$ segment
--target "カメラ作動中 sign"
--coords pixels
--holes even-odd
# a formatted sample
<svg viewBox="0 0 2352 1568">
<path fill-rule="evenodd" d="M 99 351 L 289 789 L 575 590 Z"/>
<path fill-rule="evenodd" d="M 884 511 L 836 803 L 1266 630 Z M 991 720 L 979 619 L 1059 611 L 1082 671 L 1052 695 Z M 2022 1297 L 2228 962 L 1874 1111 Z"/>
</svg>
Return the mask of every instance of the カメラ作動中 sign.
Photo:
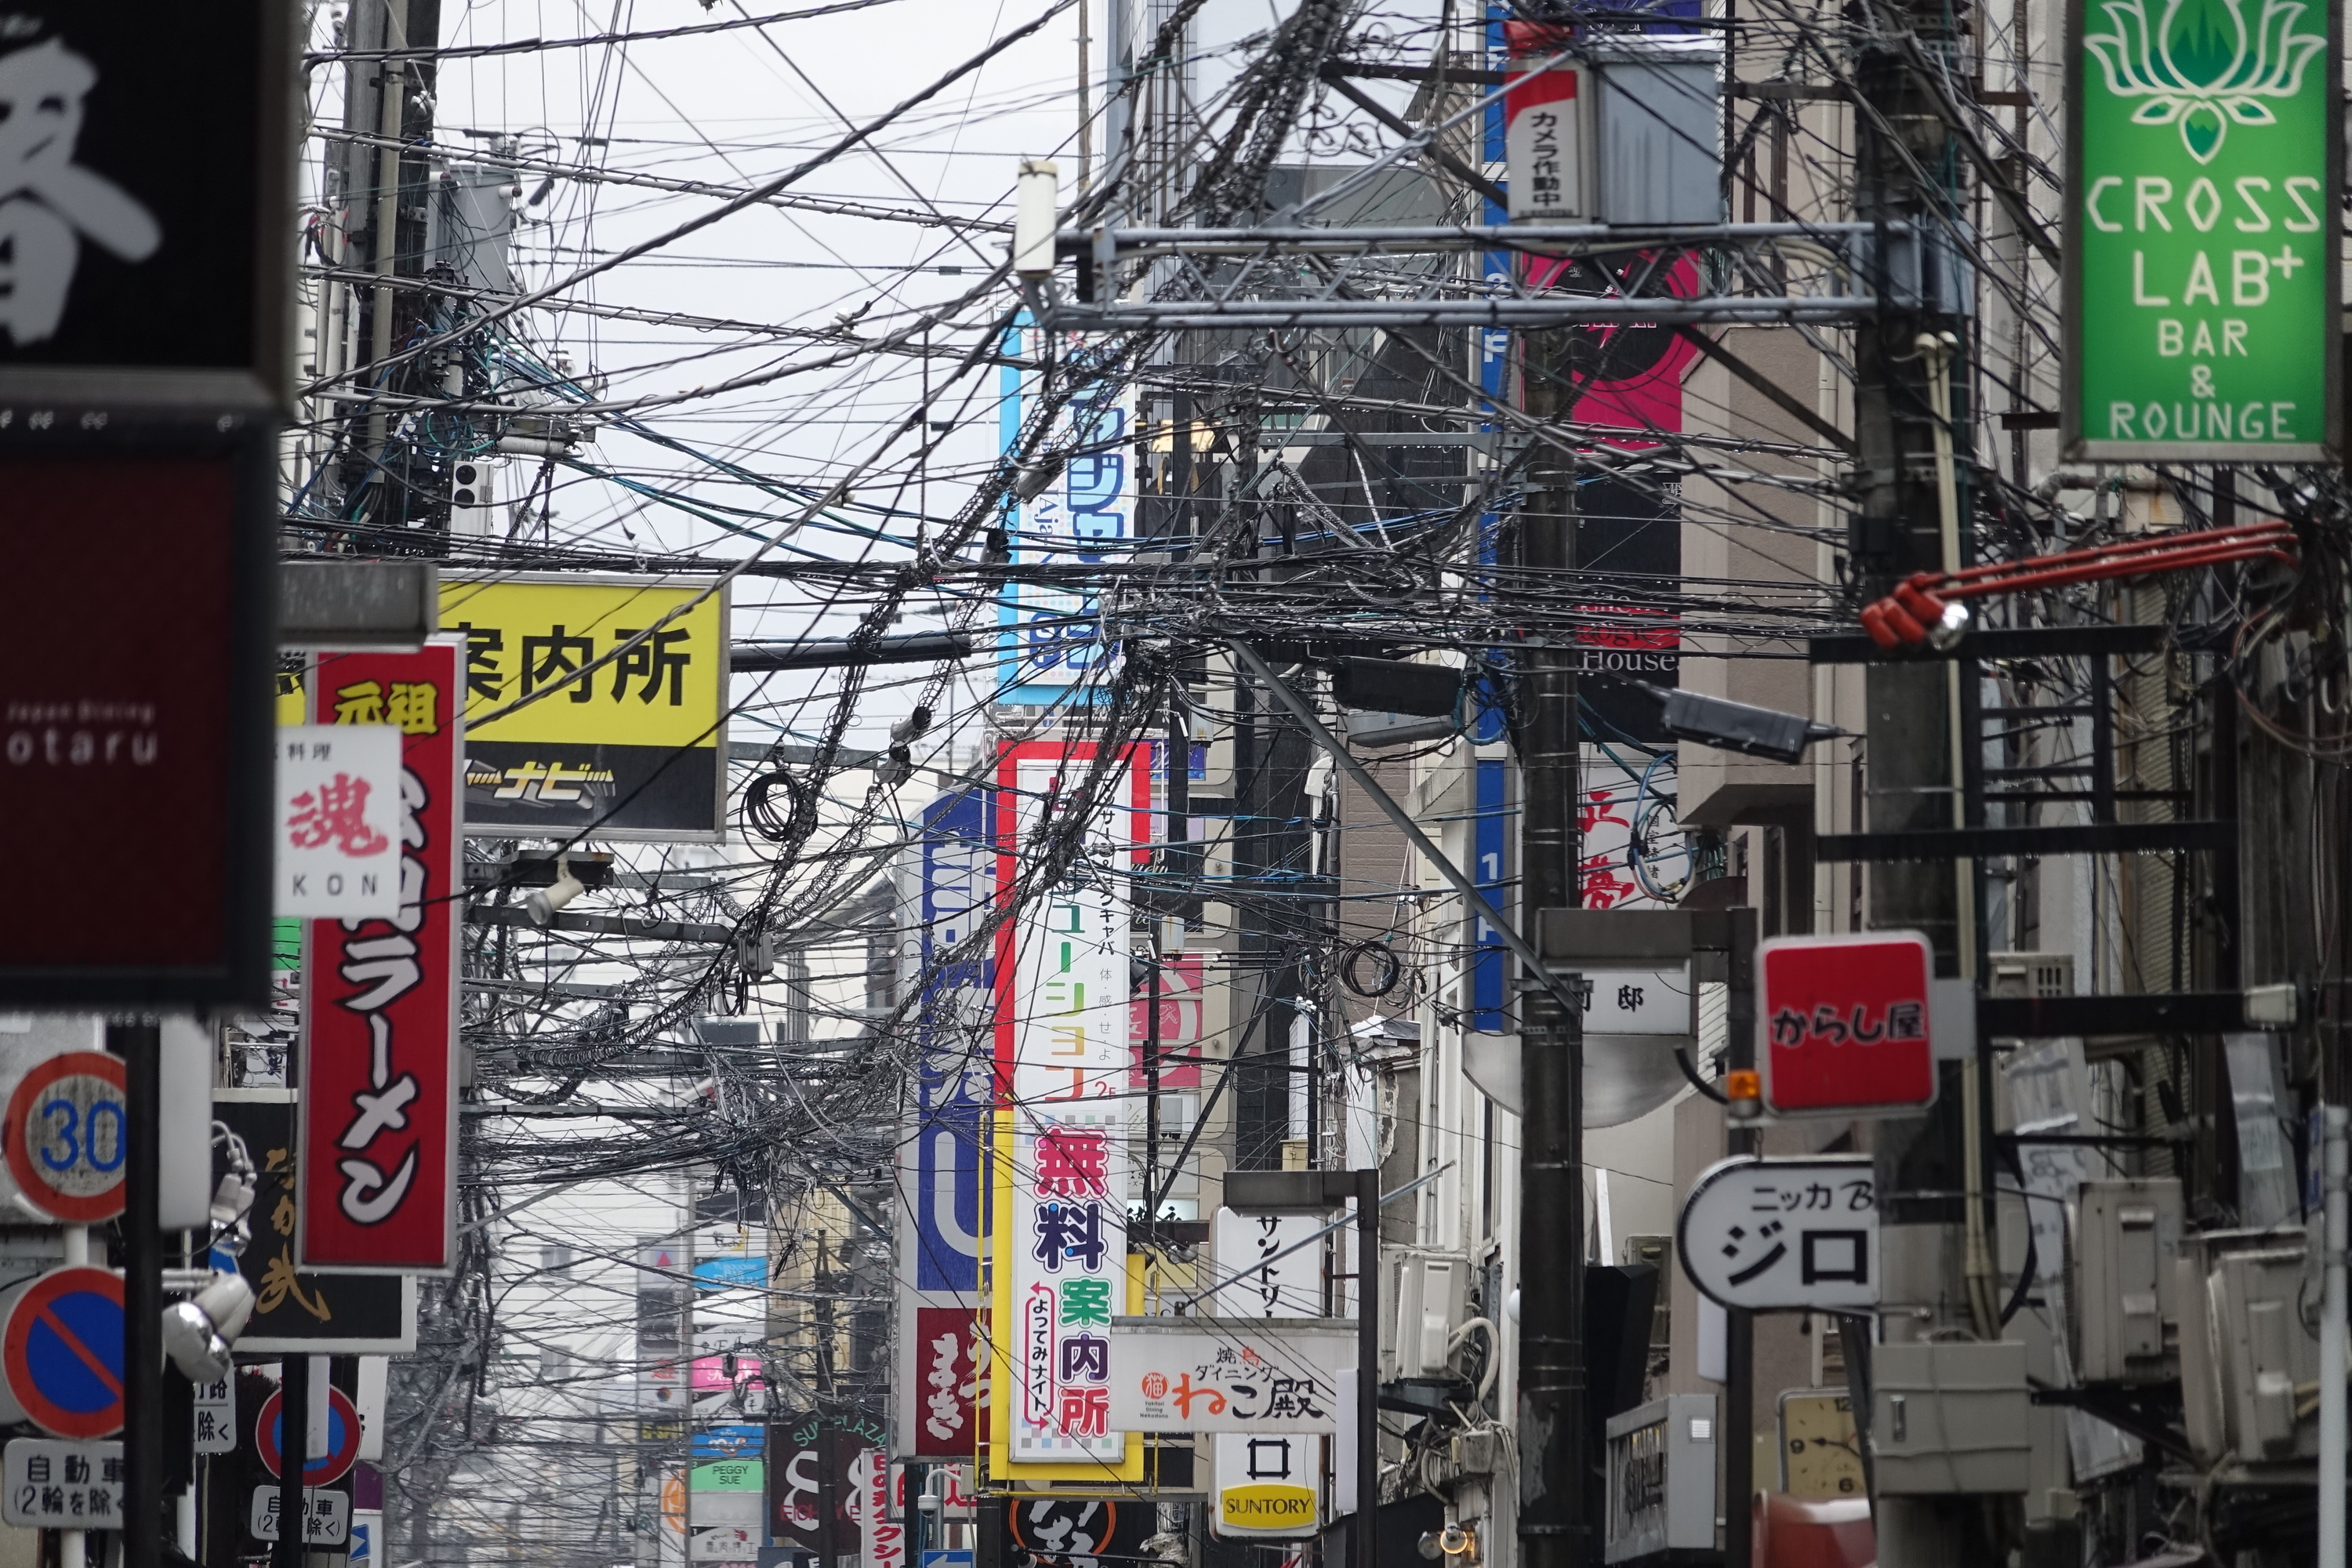
<svg viewBox="0 0 2352 1568">
<path fill-rule="evenodd" d="M 728 598 L 714 580 L 668 576 L 537 578 L 526 575 L 487 580 L 443 579 L 440 626 L 466 638 L 465 679 L 467 702 L 464 817 L 468 830 L 561 837 L 591 831 L 598 837 L 659 841 L 717 839 L 724 824 Z"/>
<path fill-rule="evenodd" d="M 2334 7 L 2280 0 L 2073 0 L 2068 89 L 2064 431 L 2071 456 L 2091 459 L 2319 460 L 2334 455 L 2340 338 L 2336 223 L 2341 178 L 2338 21 Z"/>
</svg>

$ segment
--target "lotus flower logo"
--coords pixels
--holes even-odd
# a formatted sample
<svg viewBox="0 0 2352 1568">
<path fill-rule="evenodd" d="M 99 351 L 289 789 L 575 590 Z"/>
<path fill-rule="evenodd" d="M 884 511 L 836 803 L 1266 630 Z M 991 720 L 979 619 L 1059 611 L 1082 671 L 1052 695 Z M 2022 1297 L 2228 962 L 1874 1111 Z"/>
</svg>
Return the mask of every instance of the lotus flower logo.
<svg viewBox="0 0 2352 1568">
<path fill-rule="evenodd" d="M 2150 26 L 2147 0 L 2107 0 L 2103 8 L 2116 31 L 2085 37 L 2083 41 L 2105 69 L 2110 92 L 2118 97 L 2147 99 L 2131 116 L 2136 125 L 2178 124 L 2183 145 L 2196 162 L 2209 164 L 2221 150 L 2231 121 L 2251 126 L 2275 124 L 2275 116 L 2263 100 L 2297 95 L 2307 63 L 2326 43 L 2323 34 L 2295 32 L 2295 22 L 2308 7 L 2300 0 L 2261 0 L 2260 19 L 2250 30 L 2244 11 L 2254 0 L 2163 0 L 2159 22 Z"/>
</svg>

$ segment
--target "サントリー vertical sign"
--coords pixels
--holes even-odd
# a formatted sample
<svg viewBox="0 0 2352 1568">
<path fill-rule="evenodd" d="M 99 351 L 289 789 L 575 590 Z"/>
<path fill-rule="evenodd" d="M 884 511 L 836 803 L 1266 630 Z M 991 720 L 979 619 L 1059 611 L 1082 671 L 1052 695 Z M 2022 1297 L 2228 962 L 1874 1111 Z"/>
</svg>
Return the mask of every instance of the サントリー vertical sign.
<svg viewBox="0 0 2352 1568">
<path fill-rule="evenodd" d="M 2341 179 L 2336 16 L 2332 5 L 2298 0 L 2074 0 L 2070 63 L 2064 435 L 2072 456 L 2094 459 L 2318 460 L 2336 447 L 2339 310 L 2335 213 Z"/>
</svg>

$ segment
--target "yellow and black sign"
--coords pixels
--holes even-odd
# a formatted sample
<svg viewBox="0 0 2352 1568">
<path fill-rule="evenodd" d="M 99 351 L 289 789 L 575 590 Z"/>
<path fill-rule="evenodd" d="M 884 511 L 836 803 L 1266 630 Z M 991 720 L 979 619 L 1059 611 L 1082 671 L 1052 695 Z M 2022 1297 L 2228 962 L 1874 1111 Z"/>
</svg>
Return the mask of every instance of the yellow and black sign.
<svg viewBox="0 0 2352 1568">
<path fill-rule="evenodd" d="M 725 591 L 705 578 L 509 575 L 482 579 L 444 578 L 440 604 L 441 628 L 467 638 L 466 825 L 471 830 L 554 837 L 588 830 L 600 838 L 710 841 L 723 831 L 726 773 L 727 609 Z"/>
</svg>

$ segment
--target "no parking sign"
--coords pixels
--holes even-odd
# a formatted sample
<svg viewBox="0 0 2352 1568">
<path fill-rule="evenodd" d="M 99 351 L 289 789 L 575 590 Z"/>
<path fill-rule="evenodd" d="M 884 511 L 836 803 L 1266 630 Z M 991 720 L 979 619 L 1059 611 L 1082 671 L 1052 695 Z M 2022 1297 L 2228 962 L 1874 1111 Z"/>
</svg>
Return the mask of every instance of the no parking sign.
<svg viewBox="0 0 2352 1568">
<path fill-rule="evenodd" d="M 121 1279 L 110 1270 L 76 1265 L 50 1271 L 33 1283 L 18 1299 L 0 1333 L 0 1365 L 4 1365 L 10 1392 L 33 1421 L 56 1436 L 70 1438 L 101 1437 L 120 1430 L 123 1423 L 124 1313 Z"/>
<path fill-rule="evenodd" d="M 316 1488 L 332 1484 L 351 1470 L 358 1457 L 362 1436 L 362 1423 L 355 1405 L 341 1389 L 328 1388 L 327 1451 L 306 1455 L 302 1479 L 306 1487 Z M 274 1478 L 281 1474 L 283 1399 L 282 1391 L 270 1394 L 262 1405 L 257 1417 L 255 1436 L 257 1452 L 268 1472 Z"/>
</svg>

